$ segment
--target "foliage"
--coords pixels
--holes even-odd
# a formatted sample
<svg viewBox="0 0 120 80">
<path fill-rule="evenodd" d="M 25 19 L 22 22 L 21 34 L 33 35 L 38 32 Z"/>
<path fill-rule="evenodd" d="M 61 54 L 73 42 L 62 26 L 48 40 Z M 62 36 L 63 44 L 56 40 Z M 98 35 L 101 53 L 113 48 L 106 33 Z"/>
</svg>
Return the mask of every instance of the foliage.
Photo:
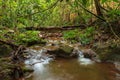
<svg viewBox="0 0 120 80">
<path fill-rule="evenodd" d="M 16 37 L 16 40 L 18 44 L 25 44 L 30 45 L 38 43 L 41 43 L 42 41 L 42 39 L 38 37 L 38 35 L 39 31 L 26 31 L 26 32 L 18 34 Z"/>
<path fill-rule="evenodd" d="M 0 39 L 8 40 L 9 42 L 9 39 L 13 39 L 14 35 L 12 31 L 13 30 L 7 29 L 3 29 L 1 30 L 0 31 Z"/>
<path fill-rule="evenodd" d="M 109 45 L 111 46 L 101 47 L 96 50 L 98 52 L 96 53 L 100 53 L 98 54 L 100 59 L 103 61 L 120 61 L 120 57 L 119 59 L 120 55 L 119 53 L 120 51 L 120 46 L 117 46 L 114 44 Z M 113 47 L 113 45 L 114 45 L 114 46 Z"/>
<path fill-rule="evenodd" d="M 95 28 L 93 27 L 89 27 L 85 29 L 79 36 L 80 40 L 82 44 L 88 44 L 92 41 L 94 32 L 95 32 Z"/>
<path fill-rule="evenodd" d="M 103 3 L 112 1 L 115 2 L 119 2 L 119 0 L 101 0 L 102 2 Z"/>
<path fill-rule="evenodd" d="M 70 25 L 78 25 L 82 23 L 86 24 L 87 23 L 88 23 L 91 18 L 93 18 L 93 16 L 90 16 L 92 15 L 88 13 L 79 6 L 81 4 L 87 9 L 93 12 L 95 12 L 95 9 L 93 5 L 94 4 L 94 0 L 0 0 L 0 10 L 1 8 L 0 15 L 0 26 L 9 27 L 19 27 L 19 25 L 26 26 L 24 27 L 33 26 L 53 26 Z M 105 13 L 103 14 L 109 14 L 109 13 L 116 14 L 116 13 L 119 14 L 119 8 L 115 8 L 118 6 L 119 6 L 119 0 L 101 0 L 101 4 L 105 5 L 108 7 L 104 7 L 108 10 L 108 13 Z M 112 12 L 111 13 L 111 9 L 108 8 L 112 7 L 108 5 L 108 2 L 113 2 L 111 1 L 115 2 L 114 8 L 112 8 Z M 114 10 L 116 11 L 113 11 Z"/>
<path fill-rule="evenodd" d="M 75 42 L 79 40 L 77 39 L 78 37 L 79 32 L 78 34 L 79 30 L 77 28 L 76 30 L 72 30 L 66 31 L 63 32 L 63 36 L 64 38 L 72 41 L 73 42 Z"/>
<path fill-rule="evenodd" d="M 6 41 L 14 42 L 16 44 L 29 45 L 31 45 L 39 43 L 45 43 L 45 40 L 42 39 L 38 36 L 39 32 L 40 31 L 30 31 L 18 32 L 20 31 L 16 32 L 14 30 L 10 30 L 6 29 L 4 30 L 0 30 L 0 35 L 1 33 L 0 39 L 2 39 Z M 22 29 L 22 31 L 23 31 L 23 30 Z"/>
<path fill-rule="evenodd" d="M 66 39 L 71 41 L 72 42 L 81 42 L 83 44 L 88 44 L 92 41 L 94 32 L 95 32 L 95 28 L 93 27 L 90 27 L 86 28 L 86 29 L 81 31 L 81 30 L 78 29 L 74 30 L 64 31 L 63 33 L 63 37 Z"/>
<path fill-rule="evenodd" d="M 95 17 L 91 14 L 89 12 L 96 14 L 95 4 L 94 0 L 0 0 L 0 28 L 18 29 L 20 28 L 29 27 L 34 26 L 32 27 L 37 27 L 56 26 L 68 26 L 73 25 L 88 24 L 94 22 L 97 18 Z M 16 31 L 12 32 L 12 33 L 6 30 L 0 30 L 0 34 L 1 34 L 0 38 L 7 40 L 12 39 L 12 41 L 16 42 L 19 44 L 23 44 L 23 43 L 27 44 L 28 41 L 29 43 L 33 41 L 33 42 L 39 40 L 38 36 L 35 35 L 38 33 L 33 31 L 29 32 L 29 31 L 27 32 L 22 29 L 20 30 L 22 31 Z M 120 16 L 120 12 L 119 7 L 120 5 L 119 0 L 100 0 L 100 6 L 103 7 L 102 12 L 106 20 L 106 21 L 111 22 L 111 20 L 116 20 L 116 18 L 120 19 L 118 16 Z M 72 30 L 64 32 L 64 38 L 72 41 L 73 42 L 79 41 L 80 42 L 83 44 L 87 44 L 91 42 L 92 40 L 92 36 L 94 32 L 95 29 L 92 27 L 88 27 L 88 28 L 82 31 L 75 29 L 77 30 Z M 85 7 L 86 10 L 84 10 L 81 6 Z M 114 3 L 114 7 L 113 5 Z M 86 11 L 87 9 L 88 11 Z"/>
</svg>

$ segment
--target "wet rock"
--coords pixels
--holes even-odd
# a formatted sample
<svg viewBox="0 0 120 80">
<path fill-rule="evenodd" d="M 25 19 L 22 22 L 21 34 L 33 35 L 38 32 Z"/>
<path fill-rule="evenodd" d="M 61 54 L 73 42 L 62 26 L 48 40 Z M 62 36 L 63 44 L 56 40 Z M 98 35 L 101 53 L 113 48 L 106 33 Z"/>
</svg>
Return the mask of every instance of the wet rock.
<svg viewBox="0 0 120 80">
<path fill-rule="evenodd" d="M 65 53 L 70 54 L 71 54 L 74 48 L 67 45 L 61 45 L 60 48 L 61 51 L 62 49 Z"/>
<path fill-rule="evenodd" d="M 117 70 L 118 69 L 120 72 L 120 62 L 114 62 L 114 64 Z"/>
<path fill-rule="evenodd" d="M 91 59 L 97 56 L 97 54 L 91 49 L 86 49 L 82 50 L 82 51 L 85 58 L 90 58 Z"/>
<path fill-rule="evenodd" d="M 79 55 L 77 53 L 73 53 L 74 48 L 67 45 L 62 45 L 57 49 L 52 51 L 48 51 L 49 54 L 52 54 L 58 57 L 67 58 L 77 57 Z"/>
<path fill-rule="evenodd" d="M 25 78 L 27 78 L 31 77 L 33 72 L 34 72 L 34 69 L 33 68 L 23 67 L 22 69 L 24 73 Z"/>
<path fill-rule="evenodd" d="M 109 46 L 101 47 L 97 48 L 96 52 L 97 52 L 100 58 L 103 62 L 111 62 L 118 61 L 119 63 L 120 59 L 120 46 L 111 46 L 113 45 Z"/>
<path fill-rule="evenodd" d="M 81 50 L 82 54 L 83 52 L 84 58 L 88 58 L 92 60 L 93 61 L 97 62 L 101 62 L 101 60 L 100 60 L 98 55 L 95 53 L 97 52 L 95 52 L 91 49 L 85 49 Z"/>
</svg>

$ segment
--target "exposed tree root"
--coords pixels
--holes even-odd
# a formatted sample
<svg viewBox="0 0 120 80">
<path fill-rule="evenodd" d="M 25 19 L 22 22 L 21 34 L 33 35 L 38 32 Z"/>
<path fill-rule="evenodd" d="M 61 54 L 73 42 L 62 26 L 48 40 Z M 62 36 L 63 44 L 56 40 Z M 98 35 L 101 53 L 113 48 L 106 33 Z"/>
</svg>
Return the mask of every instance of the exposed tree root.
<svg viewBox="0 0 120 80">
<path fill-rule="evenodd" d="M 13 49 L 17 48 L 18 46 L 18 45 L 11 43 L 13 42 L 8 42 L 1 39 L 0 38 L 0 43 L 7 44 L 8 45 Z"/>
</svg>

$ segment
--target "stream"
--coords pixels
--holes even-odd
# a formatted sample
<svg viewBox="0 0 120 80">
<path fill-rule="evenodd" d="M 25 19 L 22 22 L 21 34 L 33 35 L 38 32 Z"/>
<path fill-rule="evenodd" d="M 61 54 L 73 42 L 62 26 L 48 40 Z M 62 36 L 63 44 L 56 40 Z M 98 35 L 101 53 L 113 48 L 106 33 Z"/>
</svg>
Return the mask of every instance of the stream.
<svg viewBox="0 0 120 80">
<path fill-rule="evenodd" d="M 31 75 L 27 80 L 120 80 L 120 71 L 118 69 L 120 69 L 120 65 L 117 63 L 114 64 L 110 63 L 97 63 L 91 60 L 92 59 L 84 58 L 84 57 L 81 51 L 79 51 L 79 57 L 77 58 L 68 59 L 58 58 L 54 59 L 50 54 L 48 58 L 48 54 L 44 54 L 46 53 L 46 50 L 52 49 L 56 49 L 54 48 L 58 47 L 57 42 L 56 40 L 49 40 L 46 46 L 42 47 L 38 46 L 34 46 L 28 51 L 31 51 L 27 53 L 29 53 L 28 59 L 25 62 L 27 68 L 31 68 L 35 70 L 34 71 Z M 67 42 L 60 40 L 58 40 L 62 43 L 67 44 Z M 51 43 L 56 43 L 56 45 L 54 46 L 51 45 Z M 116 67 L 117 65 L 117 68 Z"/>
</svg>

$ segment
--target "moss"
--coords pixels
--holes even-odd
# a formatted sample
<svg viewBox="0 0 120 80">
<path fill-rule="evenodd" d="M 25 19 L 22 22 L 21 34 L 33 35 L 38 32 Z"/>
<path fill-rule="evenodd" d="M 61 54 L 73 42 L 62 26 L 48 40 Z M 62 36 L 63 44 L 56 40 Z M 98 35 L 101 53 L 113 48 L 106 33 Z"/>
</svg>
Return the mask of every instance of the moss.
<svg viewBox="0 0 120 80">
<path fill-rule="evenodd" d="M 51 51 L 48 51 L 49 54 L 53 54 L 57 57 L 68 59 L 69 57 L 69 59 L 72 58 L 78 57 L 78 54 L 74 53 L 76 54 L 73 53 L 74 47 L 70 47 L 69 45 L 62 44 L 59 48 Z"/>
<path fill-rule="evenodd" d="M 110 46 L 106 47 L 97 49 L 97 51 L 95 52 L 97 52 L 99 56 L 102 61 L 120 61 L 120 46 Z"/>
<path fill-rule="evenodd" d="M 74 48 L 67 45 L 61 45 L 60 47 L 60 51 L 61 49 L 64 53 L 68 54 L 71 54 Z"/>
<path fill-rule="evenodd" d="M 90 43 L 93 39 L 93 35 L 95 32 L 95 27 L 89 27 L 83 30 L 78 29 L 65 31 L 64 30 L 63 35 L 64 39 L 66 39 L 72 42 L 73 43 L 77 42 L 81 42 L 81 44 L 85 45 Z"/>
<path fill-rule="evenodd" d="M 26 66 L 22 67 L 22 69 L 24 73 L 29 72 L 30 73 L 34 71 L 31 67 L 31 69 L 27 68 L 25 67 Z"/>
<path fill-rule="evenodd" d="M 45 44 L 46 43 L 45 40 L 42 39 L 38 36 L 39 32 L 40 31 L 25 31 L 27 32 L 20 33 L 17 35 L 16 35 L 15 39 L 18 45 L 19 44 L 26 45 L 30 46 L 36 44 Z"/>
</svg>

